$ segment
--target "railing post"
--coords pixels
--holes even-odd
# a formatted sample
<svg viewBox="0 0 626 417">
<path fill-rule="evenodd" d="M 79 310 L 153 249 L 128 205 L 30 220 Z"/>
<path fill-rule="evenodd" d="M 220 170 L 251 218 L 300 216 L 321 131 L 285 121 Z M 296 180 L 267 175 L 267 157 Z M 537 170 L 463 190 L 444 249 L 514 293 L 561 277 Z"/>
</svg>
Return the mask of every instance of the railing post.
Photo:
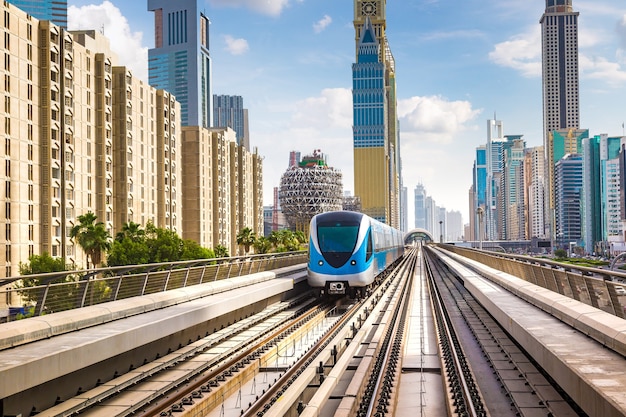
<svg viewBox="0 0 626 417">
<path fill-rule="evenodd" d="M 85 283 L 85 287 L 81 298 L 80 306 L 81 308 L 85 306 L 85 302 L 88 290 L 89 288 L 90 280 L 89 278 L 86 280 L 81 282 L 86 282 Z M 81 281 L 79 281 L 80 284 Z"/>
<path fill-rule="evenodd" d="M 219 272 L 221 264 L 219 263 L 218 262 L 216 269 L 215 275 L 214 277 L 214 281 L 216 281 L 219 274 Z"/>
<path fill-rule="evenodd" d="M 36 312 L 36 315 L 39 316 L 41 315 L 44 309 L 45 303 L 51 284 L 49 281 L 42 295 L 42 297 L 39 303 L 39 307 Z"/>
<path fill-rule="evenodd" d="M 173 267 L 172 265 L 168 271 L 165 281 L 162 291 L 166 291 L 170 280 Z"/>
<path fill-rule="evenodd" d="M 147 285 L 150 272 L 151 271 L 147 271 L 146 274 L 143 285 L 141 291 L 141 292 L 139 295 L 143 296 L 145 293 L 145 292 Z"/>
<path fill-rule="evenodd" d="M 123 277 L 124 276 L 120 274 L 118 278 L 118 282 L 115 289 L 113 296 L 113 300 L 111 301 L 116 301 L 118 298 L 122 283 Z"/>
<path fill-rule="evenodd" d="M 188 267 L 186 272 L 182 287 L 185 288 L 187 285 L 189 274 L 190 276 L 191 267 Z"/>
</svg>

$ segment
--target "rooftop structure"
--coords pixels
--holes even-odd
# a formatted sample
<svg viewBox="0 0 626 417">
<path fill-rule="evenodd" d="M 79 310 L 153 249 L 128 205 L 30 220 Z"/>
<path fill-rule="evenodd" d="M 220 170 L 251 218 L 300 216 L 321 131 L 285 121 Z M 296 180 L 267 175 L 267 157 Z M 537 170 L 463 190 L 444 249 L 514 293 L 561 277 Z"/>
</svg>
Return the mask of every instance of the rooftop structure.
<svg viewBox="0 0 626 417">
<path fill-rule="evenodd" d="M 343 193 L 342 176 L 341 172 L 327 165 L 325 156 L 316 149 L 311 155 L 304 156 L 297 165 L 289 167 L 281 177 L 279 194 L 280 206 L 290 226 L 296 230 L 307 232 L 311 218 L 317 214 L 329 211 L 342 210 Z"/>
</svg>

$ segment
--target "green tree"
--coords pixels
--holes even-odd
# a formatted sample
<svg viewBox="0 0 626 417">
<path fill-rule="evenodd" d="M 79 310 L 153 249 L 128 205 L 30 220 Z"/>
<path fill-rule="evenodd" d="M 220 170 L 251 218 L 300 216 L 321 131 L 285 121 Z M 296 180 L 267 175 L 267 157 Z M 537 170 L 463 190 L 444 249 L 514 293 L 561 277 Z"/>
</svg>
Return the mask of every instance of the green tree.
<svg viewBox="0 0 626 417">
<path fill-rule="evenodd" d="M 240 231 L 236 238 L 237 244 L 241 246 L 244 246 L 245 254 L 249 253 L 250 247 L 254 245 L 256 238 L 256 234 L 250 227 L 246 227 Z"/>
<path fill-rule="evenodd" d="M 273 245 L 266 236 L 261 236 L 256 239 L 253 245 L 254 249 L 255 249 L 255 253 L 259 254 L 263 254 L 268 253 L 272 249 Z"/>
<path fill-rule="evenodd" d="M 148 263 L 153 263 L 172 262 L 180 260 L 183 252 L 183 240 L 172 230 L 161 228 L 157 228 L 153 223 L 149 222 L 146 226 L 146 243 L 148 248 L 149 258 Z"/>
<path fill-rule="evenodd" d="M 295 251 L 299 250 L 300 244 L 294 232 L 288 229 L 281 229 L 283 230 L 273 231 L 268 238 L 273 245 L 276 252 L 280 252 Z"/>
<path fill-rule="evenodd" d="M 206 259 L 215 258 L 215 253 L 211 249 L 205 248 L 201 246 L 196 242 L 191 240 L 184 240 L 183 243 L 182 251 L 180 260 L 187 260 Z"/>
<path fill-rule="evenodd" d="M 29 313 L 19 318 L 28 317 L 34 315 L 38 310 L 37 305 L 42 300 L 45 291 L 44 286 L 50 283 L 71 283 L 76 282 L 77 278 L 74 274 L 62 273 L 76 269 L 73 264 L 67 265 L 64 258 L 53 258 L 46 251 L 41 255 L 30 255 L 28 263 L 19 263 L 19 274 L 23 276 L 20 282 L 16 286 L 22 299 L 28 304 L 32 306 L 29 310 Z M 46 300 L 47 311 L 63 311 L 74 307 L 77 300 L 76 296 L 79 292 L 80 288 L 78 284 L 75 285 L 69 284 L 61 286 L 53 286 L 48 288 Z M 34 290 L 31 288 L 42 286 L 40 289 Z M 55 272 L 59 272 L 59 274 L 50 274 Z M 40 274 L 47 274 L 43 276 Z"/>
<path fill-rule="evenodd" d="M 298 242 L 300 246 L 304 245 L 304 244 L 308 243 L 308 239 L 304 232 L 300 230 L 297 230 L 294 234 L 294 236 Z"/>
<path fill-rule="evenodd" d="M 229 257 L 229 253 L 228 248 L 220 244 L 214 248 L 214 253 L 217 258 L 220 258 Z"/>
<path fill-rule="evenodd" d="M 135 241 L 132 237 L 126 236 L 120 237 L 119 233 L 108 253 L 107 262 L 107 266 L 137 265 L 149 263 L 150 256 L 148 247 L 145 238 L 140 241 Z"/>
<path fill-rule="evenodd" d="M 120 241 L 126 238 L 136 242 L 145 242 L 145 237 L 146 233 L 144 229 L 142 229 L 140 225 L 131 221 L 124 224 L 121 231 L 117 233 L 116 237 L 116 241 Z"/>
<path fill-rule="evenodd" d="M 109 233 L 102 222 L 96 222 L 97 216 L 90 211 L 85 214 L 78 216 L 79 223 L 72 227 L 70 233 L 70 237 L 76 241 L 83 250 L 87 256 L 87 268 L 89 268 L 89 260 L 95 268 L 101 263 L 103 254 L 111 248 L 111 237 Z"/>
<path fill-rule="evenodd" d="M 554 254 L 555 258 L 560 259 L 566 259 L 567 257 L 567 251 L 564 249 L 556 249 L 555 251 L 554 249 Z"/>
<path fill-rule="evenodd" d="M 19 262 L 19 271 L 20 275 L 27 275 L 41 274 L 53 272 L 60 272 L 75 269 L 72 267 L 68 268 L 64 258 L 54 258 L 47 252 L 45 252 L 41 255 L 31 255 L 28 259 L 28 263 Z M 31 286 L 40 285 L 36 278 L 23 277 L 22 281 L 29 282 L 26 286 Z"/>
</svg>

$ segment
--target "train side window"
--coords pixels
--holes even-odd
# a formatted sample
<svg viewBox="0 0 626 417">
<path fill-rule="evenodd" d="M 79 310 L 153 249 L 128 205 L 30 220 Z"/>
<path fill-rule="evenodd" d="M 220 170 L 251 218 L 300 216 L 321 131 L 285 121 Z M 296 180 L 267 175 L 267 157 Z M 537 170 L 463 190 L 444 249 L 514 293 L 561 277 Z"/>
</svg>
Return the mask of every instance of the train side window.
<svg viewBox="0 0 626 417">
<path fill-rule="evenodd" d="M 369 261 L 372 256 L 373 252 L 372 234 L 371 231 L 368 235 L 367 241 L 366 260 L 367 261 Z"/>
</svg>

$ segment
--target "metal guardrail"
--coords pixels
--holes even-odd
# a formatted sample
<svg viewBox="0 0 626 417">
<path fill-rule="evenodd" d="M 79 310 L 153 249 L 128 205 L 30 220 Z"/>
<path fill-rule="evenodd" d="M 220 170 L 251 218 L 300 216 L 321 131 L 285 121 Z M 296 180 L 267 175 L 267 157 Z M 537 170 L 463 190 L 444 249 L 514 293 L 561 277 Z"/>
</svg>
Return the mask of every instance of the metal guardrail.
<svg viewBox="0 0 626 417">
<path fill-rule="evenodd" d="M 439 245 L 444 249 L 524 280 L 574 299 L 597 308 L 621 318 L 626 318 L 626 274 L 622 271 L 617 271 L 566 264 L 546 259 L 484 251 L 451 245 Z"/>
<path fill-rule="evenodd" d="M 9 300 L 16 299 L 23 300 L 23 306 L 9 309 L 14 317 L 16 312 L 24 315 L 39 315 L 85 307 L 137 296 L 141 296 L 234 277 L 286 267 L 307 262 L 307 251 L 291 252 L 174 262 L 139 265 L 132 265 L 31 275 L 27 278 L 37 278 L 45 284 L 31 287 L 19 288 L 19 282 L 23 277 L 13 277 L 3 280 L 0 285 L 18 284 L 11 288 L 6 287 L 0 291 L 0 300 Z M 13 319 L 9 314 L 8 320 Z"/>
</svg>

